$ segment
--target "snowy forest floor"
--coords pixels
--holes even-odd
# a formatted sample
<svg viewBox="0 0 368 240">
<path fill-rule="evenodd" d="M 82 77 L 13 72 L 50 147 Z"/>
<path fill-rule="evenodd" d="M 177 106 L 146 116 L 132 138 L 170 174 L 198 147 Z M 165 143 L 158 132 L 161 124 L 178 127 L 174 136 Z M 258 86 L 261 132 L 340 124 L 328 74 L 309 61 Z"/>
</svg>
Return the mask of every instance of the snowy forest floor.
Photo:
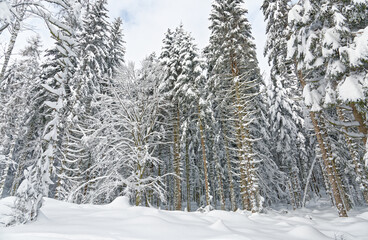
<svg viewBox="0 0 368 240">
<path fill-rule="evenodd" d="M 331 239 L 346 240 L 368 239 L 368 208 L 353 210 L 349 212 L 349 218 L 338 218 L 336 210 L 327 203 L 315 205 L 311 207 L 288 212 L 284 211 L 268 210 L 267 213 L 257 214 L 242 211 L 232 212 L 221 211 L 217 210 L 205 213 L 195 212 L 190 213 L 186 212 L 159 210 L 154 208 L 136 207 L 130 206 L 125 197 L 119 197 L 110 204 L 101 206 L 93 205 L 77 205 L 46 198 L 37 221 L 26 225 L 11 227 L 0 227 L 0 240 L 7 240 L 124 240 L 141 240 L 145 239 L 154 240 L 176 240 L 183 239 L 187 240 L 212 239 L 246 240 L 250 239 L 273 240 L 292 240 L 296 239 L 315 240 Z M 14 198 L 10 197 L 0 200 L 0 222 L 6 220 L 8 214 Z"/>
</svg>

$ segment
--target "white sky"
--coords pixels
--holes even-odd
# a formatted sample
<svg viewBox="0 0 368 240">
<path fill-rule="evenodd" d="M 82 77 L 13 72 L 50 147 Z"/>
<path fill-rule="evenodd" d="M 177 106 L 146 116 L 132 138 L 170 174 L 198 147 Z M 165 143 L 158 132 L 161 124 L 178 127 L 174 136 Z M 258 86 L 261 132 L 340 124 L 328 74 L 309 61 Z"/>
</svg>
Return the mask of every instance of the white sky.
<svg viewBox="0 0 368 240">
<path fill-rule="evenodd" d="M 126 44 L 126 60 L 135 62 L 139 65 L 140 61 L 153 52 L 159 53 L 162 46 L 162 40 L 168 28 L 175 29 L 181 22 L 187 31 L 191 32 L 199 48 L 203 49 L 208 43 L 210 33 L 208 27 L 210 23 L 208 19 L 210 13 L 212 0 L 108 0 L 109 3 L 108 8 L 110 12 L 111 21 L 118 16 L 122 17 L 124 26 L 124 33 Z M 258 59 L 260 63 L 261 72 L 268 72 L 269 68 L 267 62 L 263 56 L 263 52 L 265 41 L 265 25 L 260 7 L 263 1 L 259 0 L 245 0 L 245 6 L 249 12 L 247 16 L 252 25 L 253 34 L 257 48 Z M 49 38 L 49 34 L 44 23 L 41 20 L 33 19 L 30 21 L 26 21 L 32 23 L 30 27 L 32 30 L 25 31 L 17 38 L 16 50 L 21 49 L 25 44 L 28 37 L 36 32 L 41 35 L 44 47 L 49 47 L 54 42 Z M 3 35 L 0 39 L 0 58 L 4 50 L 4 45 L 7 41 L 3 41 Z M 18 53 L 15 50 L 14 54 Z"/>
<path fill-rule="evenodd" d="M 162 45 L 162 40 L 168 28 L 175 29 L 181 22 L 187 31 L 191 32 L 199 48 L 203 49 L 208 43 L 210 33 L 208 27 L 210 23 L 208 19 L 211 9 L 212 0 L 109 0 L 110 17 L 114 18 L 119 16 L 123 18 L 124 24 L 124 32 L 127 51 L 126 56 L 126 60 L 138 63 L 152 52 L 160 52 Z M 245 0 L 245 7 L 249 10 L 248 18 L 252 25 L 253 33 L 257 47 L 257 52 L 261 70 L 268 72 L 269 67 L 263 56 L 263 52 L 265 41 L 265 25 L 260 7 L 263 1 L 259 0 Z"/>
</svg>

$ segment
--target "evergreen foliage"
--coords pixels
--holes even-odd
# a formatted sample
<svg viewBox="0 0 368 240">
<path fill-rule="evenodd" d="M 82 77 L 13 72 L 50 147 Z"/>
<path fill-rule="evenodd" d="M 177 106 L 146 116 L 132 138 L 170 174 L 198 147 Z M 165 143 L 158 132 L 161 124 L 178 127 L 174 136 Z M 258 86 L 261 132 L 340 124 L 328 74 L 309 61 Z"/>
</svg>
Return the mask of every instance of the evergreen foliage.
<svg viewBox="0 0 368 240">
<path fill-rule="evenodd" d="M 3 64 L 0 79 L 0 197 L 16 196 L 12 224 L 21 224 L 36 220 L 44 197 L 79 203 L 107 204 L 122 195 L 128 196 L 131 202 L 138 206 L 152 206 L 169 210 L 208 211 L 215 209 L 259 212 L 275 205 L 284 204 L 296 209 L 320 198 L 331 198 L 340 216 L 347 217 L 349 209 L 368 204 L 368 145 L 367 141 L 368 97 L 368 50 L 367 1 L 305 0 L 264 0 L 261 9 L 265 15 L 267 40 L 264 52 L 271 67 L 270 75 L 262 77 L 259 70 L 254 41 L 243 0 L 213 0 L 210 18 L 210 42 L 201 54 L 193 37 L 181 25 L 165 34 L 161 51 L 157 56 L 154 52 L 143 60 L 139 69 L 124 60 L 125 50 L 122 19 L 118 18 L 111 23 L 108 17 L 107 0 L 83 1 L 46 0 L 39 1 L 13 0 L 9 17 L 0 19 L 0 35 L 6 29 L 10 29 L 9 46 L 1 60 Z M 40 38 L 32 38 L 18 59 L 12 59 L 12 52 L 24 19 L 35 15 L 44 21 L 55 44 L 43 53 Z"/>
</svg>

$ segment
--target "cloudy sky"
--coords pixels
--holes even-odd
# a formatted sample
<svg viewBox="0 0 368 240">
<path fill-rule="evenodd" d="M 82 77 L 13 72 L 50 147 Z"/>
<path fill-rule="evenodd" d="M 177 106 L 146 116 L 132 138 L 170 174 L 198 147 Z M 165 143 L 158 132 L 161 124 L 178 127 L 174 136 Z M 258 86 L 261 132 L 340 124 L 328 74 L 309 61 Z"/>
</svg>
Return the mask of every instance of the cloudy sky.
<svg viewBox="0 0 368 240">
<path fill-rule="evenodd" d="M 191 32 L 199 48 L 202 49 L 207 45 L 210 33 L 208 29 L 209 23 L 208 17 L 210 13 L 212 0 L 108 0 L 111 20 L 119 16 L 124 20 L 124 32 L 127 50 L 126 57 L 126 61 L 135 61 L 139 67 L 140 61 L 153 52 L 159 53 L 162 45 L 162 40 L 168 28 L 175 29 L 181 22 L 187 31 Z M 258 58 L 262 72 L 268 71 L 268 65 L 263 56 L 263 51 L 265 39 L 265 26 L 260 8 L 262 0 L 245 0 L 245 7 L 249 10 L 248 18 L 252 25 L 255 42 L 257 46 Z M 22 32 L 17 40 L 16 50 L 23 48 L 29 36 L 37 34 L 41 35 L 44 47 L 48 47 L 53 44 L 45 25 L 40 19 L 31 19 L 22 27 L 30 29 Z M 7 36 L 0 36 L 0 58 L 4 51 L 7 42 L 2 39 Z"/>
<path fill-rule="evenodd" d="M 191 32 L 196 41 L 197 45 L 201 49 L 207 45 L 210 33 L 208 29 L 209 23 L 208 17 L 210 13 L 212 0 L 109 0 L 110 17 L 114 18 L 119 16 L 123 18 L 124 24 L 124 32 L 127 50 L 126 57 L 127 61 L 133 61 L 139 63 L 146 56 L 153 52 L 159 52 L 161 48 L 164 35 L 168 28 L 175 29 L 181 22 L 187 31 Z M 258 58 L 262 71 L 268 71 L 267 61 L 263 57 L 263 48 L 265 40 L 265 26 L 260 8 L 262 1 L 258 0 L 245 0 L 245 7 L 249 10 L 248 18 L 252 25 L 255 42 L 257 46 Z"/>
</svg>

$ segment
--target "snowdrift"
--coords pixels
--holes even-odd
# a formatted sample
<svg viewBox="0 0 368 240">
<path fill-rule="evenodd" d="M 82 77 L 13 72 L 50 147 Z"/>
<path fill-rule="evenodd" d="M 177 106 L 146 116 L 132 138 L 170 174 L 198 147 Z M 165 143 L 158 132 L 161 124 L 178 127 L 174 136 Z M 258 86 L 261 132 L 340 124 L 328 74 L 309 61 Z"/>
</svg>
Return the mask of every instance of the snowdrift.
<svg viewBox="0 0 368 240">
<path fill-rule="evenodd" d="M 206 239 L 253 240 L 257 239 L 266 240 L 292 240 L 297 239 L 314 240 L 341 239 L 348 240 L 359 240 L 368 239 L 368 208 L 349 211 L 349 218 L 338 218 L 335 209 L 329 206 L 314 206 L 313 210 L 308 208 L 290 212 L 271 210 L 264 214 L 252 214 L 248 212 L 240 211 L 235 212 L 215 211 L 204 213 L 196 212 L 190 213 L 186 212 L 161 210 L 150 208 L 130 206 L 127 199 L 123 197 L 119 197 L 110 204 L 101 206 L 93 205 L 77 205 L 46 198 L 37 221 L 26 225 L 11 227 L 0 227 L 0 240 L 7 240 L 126 240 L 179 240 L 183 239 L 192 240 Z M 0 199 L 0 222 L 6 221 L 8 215 L 11 211 L 11 206 L 14 198 Z"/>
</svg>

